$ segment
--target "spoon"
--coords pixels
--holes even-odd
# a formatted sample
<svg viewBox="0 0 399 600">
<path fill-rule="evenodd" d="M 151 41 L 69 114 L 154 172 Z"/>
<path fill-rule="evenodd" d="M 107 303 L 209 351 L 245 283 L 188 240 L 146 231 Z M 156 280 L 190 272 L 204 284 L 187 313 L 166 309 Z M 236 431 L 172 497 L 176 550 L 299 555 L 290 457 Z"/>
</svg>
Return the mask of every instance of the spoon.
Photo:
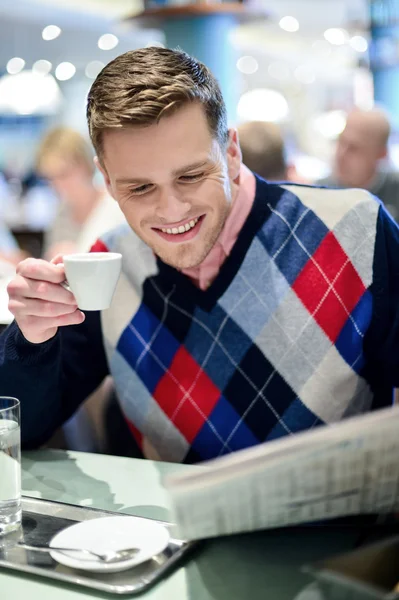
<svg viewBox="0 0 399 600">
<path fill-rule="evenodd" d="M 136 547 L 119 550 L 112 550 L 100 553 L 87 549 L 79 548 L 54 547 L 29 545 L 21 542 L 17 545 L 26 549 L 41 552 L 61 551 L 74 552 L 81 552 L 89 554 L 106 563 L 115 563 L 130 560 L 136 556 L 140 551 L 140 549 Z"/>
</svg>

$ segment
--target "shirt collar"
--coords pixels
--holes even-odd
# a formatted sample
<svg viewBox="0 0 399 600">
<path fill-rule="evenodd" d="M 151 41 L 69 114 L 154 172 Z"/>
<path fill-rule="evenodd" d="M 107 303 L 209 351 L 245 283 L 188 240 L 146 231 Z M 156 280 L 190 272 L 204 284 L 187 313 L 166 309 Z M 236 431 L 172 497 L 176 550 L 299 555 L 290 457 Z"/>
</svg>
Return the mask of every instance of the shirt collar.
<svg viewBox="0 0 399 600">
<path fill-rule="evenodd" d="M 256 190 L 256 182 L 254 174 L 245 166 L 241 164 L 240 175 L 239 190 L 220 234 L 212 249 L 200 265 L 190 268 L 182 270 L 182 273 L 186 275 L 192 279 L 194 283 L 202 289 L 207 289 L 217 275 L 224 261 L 230 253 L 247 218 L 251 210 L 254 201 Z"/>
</svg>

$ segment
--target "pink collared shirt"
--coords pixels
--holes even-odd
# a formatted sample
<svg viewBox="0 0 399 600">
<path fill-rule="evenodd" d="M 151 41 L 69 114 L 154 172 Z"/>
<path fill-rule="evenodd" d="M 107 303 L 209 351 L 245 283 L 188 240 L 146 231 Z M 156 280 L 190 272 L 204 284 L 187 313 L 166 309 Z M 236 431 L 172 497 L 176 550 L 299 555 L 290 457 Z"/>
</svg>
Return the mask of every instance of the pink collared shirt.
<svg viewBox="0 0 399 600">
<path fill-rule="evenodd" d="M 181 270 L 184 274 L 191 278 L 198 287 L 203 290 L 207 289 L 216 277 L 223 263 L 230 253 L 247 218 L 251 210 L 254 201 L 256 189 L 256 182 L 255 177 L 251 171 L 242 164 L 240 172 L 240 177 L 239 192 L 233 204 L 222 231 L 214 246 L 201 264 L 196 267 Z"/>
</svg>

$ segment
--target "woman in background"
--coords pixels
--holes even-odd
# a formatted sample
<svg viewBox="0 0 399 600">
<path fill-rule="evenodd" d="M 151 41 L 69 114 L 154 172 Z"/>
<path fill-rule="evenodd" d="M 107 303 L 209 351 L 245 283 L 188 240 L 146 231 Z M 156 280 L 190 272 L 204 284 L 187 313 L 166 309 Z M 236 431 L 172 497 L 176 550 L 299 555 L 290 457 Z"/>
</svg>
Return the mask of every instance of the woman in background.
<svg viewBox="0 0 399 600">
<path fill-rule="evenodd" d="M 95 169 L 91 147 L 77 131 L 66 127 L 57 127 L 46 134 L 39 147 L 37 155 L 37 168 L 39 175 L 46 179 L 60 201 L 59 209 L 51 228 L 47 233 L 44 244 L 44 257 L 49 260 L 58 254 L 66 254 L 89 251 L 94 242 L 107 231 L 126 221 L 116 201 L 111 198 L 104 188 L 95 183 Z M 102 387 L 94 393 L 69 422 L 62 427 L 67 447 L 78 450 L 91 451 L 101 449 L 101 444 L 104 402 L 110 394 L 111 382 L 107 380 Z"/>
<path fill-rule="evenodd" d="M 38 150 L 37 159 L 37 168 L 40 175 L 47 180 L 53 190 L 60 200 L 60 206 L 54 222 L 45 239 L 45 257 L 50 259 L 57 254 L 63 254 L 88 251 L 97 238 L 107 231 L 124 222 L 124 217 L 117 204 L 107 193 L 104 188 L 97 186 L 94 180 L 95 170 L 91 148 L 81 134 L 74 130 L 66 127 L 58 127 L 48 132 L 42 141 Z"/>
</svg>

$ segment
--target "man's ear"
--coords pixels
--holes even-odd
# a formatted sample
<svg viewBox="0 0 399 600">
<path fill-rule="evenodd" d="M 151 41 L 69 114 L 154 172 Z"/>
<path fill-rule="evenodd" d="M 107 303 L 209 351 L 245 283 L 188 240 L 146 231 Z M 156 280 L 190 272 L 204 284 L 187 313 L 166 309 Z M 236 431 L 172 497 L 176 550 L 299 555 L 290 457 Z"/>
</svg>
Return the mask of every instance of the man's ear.
<svg viewBox="0 0 399 600">
<path fill-rule="evenodd" d="M 240 170 L 242 161 L 242 155 L 241 150 L 239 145 L 238 134 L 236 129 L 231 128 L 229 131 L 229 137 L 227 151 L 227 157 L 229 177 L 234 181 L 238 180 L 240 174 Z"/>
<path fill-rule="evenodd" d="M 105 168 L 102 164 L 100 160 L 96 155 L 94 158 L 94 163 L 96 167 L 101 173 L 104 179 L 105 184 L 108 192 L 112 197 L 114 197 L 110 179 L 107 172 Z"/>
<path fill-rule="evenodd" d="M 378 154 L 378 157 L 376 157 L 380 160 L 384 160 L 383 159 L 387 158 L 388 154 L 388 149 L 387 147 L 383 147 Z"/>
</svg>

